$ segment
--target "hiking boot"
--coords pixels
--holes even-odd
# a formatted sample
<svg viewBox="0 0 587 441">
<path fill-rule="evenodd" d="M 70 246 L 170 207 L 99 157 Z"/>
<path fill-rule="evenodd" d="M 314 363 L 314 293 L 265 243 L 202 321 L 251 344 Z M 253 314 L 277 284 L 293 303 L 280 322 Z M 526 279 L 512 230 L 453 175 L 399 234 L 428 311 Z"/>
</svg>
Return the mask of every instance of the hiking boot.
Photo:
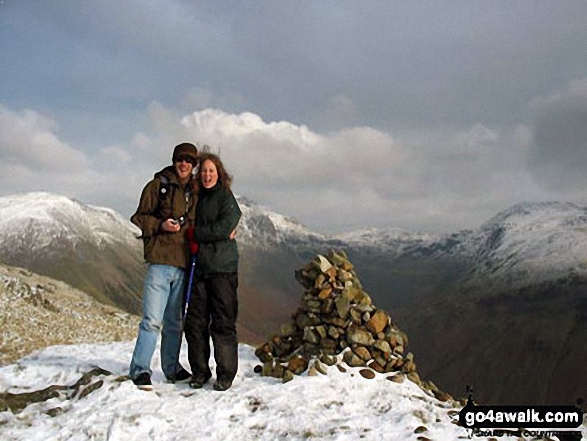
<svg viewBox="0 0 587 441">
<path fill-rule="evenodd" d="M 177 372 L 174 376 L 167 377 L 167 381 L 171 383 L 184 383 L 188 382 L 191 378 L 192 377 L 190 373 L 188 371 L 183 368 L 181 368 L 181 370 Z"/>
<path fill-rule="evenodd" d="M 189 383 L 189 386 L 194 389 L 198 389 L 202 388 L 205 383 L 209 380 L 209 377 L 205 377 L 200 376 L 196 377 L 192 377 L 192 378 Z"/>
<path fill-rule="evenodd" d="M 154 389 L 153 388 L 150 376 L 147 372 L 146 372 L 139 374 L 136 378 L 132 380 L 135 385 L 136 385 L 138 389 L 147 391 L 151 391 Z"/>
<path fill-rule="evenodd" d="M 218 379 L 215 383 L 213 387 L 214 390 L 219 391 L 225 391 L 229 389 L 232 385 L 232 381 L 231 380 L 223 379 Z"/>
</svg>

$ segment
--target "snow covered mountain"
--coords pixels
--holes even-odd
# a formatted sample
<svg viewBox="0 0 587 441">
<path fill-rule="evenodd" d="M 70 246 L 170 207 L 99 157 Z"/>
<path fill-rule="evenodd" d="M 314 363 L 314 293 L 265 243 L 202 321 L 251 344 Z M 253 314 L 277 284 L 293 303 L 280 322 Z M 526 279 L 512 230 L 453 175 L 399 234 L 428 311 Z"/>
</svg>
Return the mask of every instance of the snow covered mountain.
<svg viewBox="0 0 587 441">
<path fill-rule="evenodd" d="M 526 202 L 515 205 L 499 213 L 475 230 L 465 230 L 446 235 L 417 234 L 395 229 L 380 229 L 349 233 L 337 237 L 359 261 L 359 265 L 370 255 L 376 255 L 371 261 L 371 266 L 377 266 L 376 260 L 390 267 L 401 267 L 405 262 L 412 268 L 421 268 L 421 272 L 427 272 L 436 262 L 441 273 L 434 276 L 436 282 L 443 280 L 443 284 L 470 286 L 481 286 L 485 289 L 511 289 L 558 279 L 570 276 L 587 276 L 587 208 L 570 203 L 553 202 L 531 203 Z M 448 280 L 441 276 L 452 273 Z"/>
<path fill-rule="evenodd" d="M 238 197 L 243 215 L 238 232 L 239 245 L 246 250 L 252 249 L 267 250 L 281 246 L 298 252 L 306 250 L 319 251 L 329 248 L 343 248 L 352 254 L 359 255 L 366 252 L 400 260 L 410 258 L 439 260 L 452 258 L 469 263 L 468 277 L 472 280 L 523 284 L 532 281 L 552 279 L 573 272 L 587 273 L 587 209 L 568 203 L 524 203 L 516 205 L 498 214 L 476 230 L 468 230 L 447 234 L 416 233 L 395 228 L 362 230 L 331 236 L 315 233 L 300 223 L 256 204 L 245 197 Z M 65 197 L 47 193 L 29 193 L 29 194 L 0 197 L 0 248 L 3 252 L 1 260 L 9 264 L 24 263 L 13 261 L 34 255 L 50 256 L 64 252 L 76 254 L 78 258 L 92 258 L 84 254 L 84 244 L 91 244 L 102 251 L 110 247 L 131 249 L 134 255 L 141 252 L 142 244 L 135 238 L 141 232 L 127 220 L 111 209 L 95 207 Z"/>
<path fill-rule="evenodd" d="M 444 236 L 439 234 L 421 233 L 413 232 L 398 228 L 372 228 L 345 233 L 337 235 L 336 239 L 354 248 L 376 249 L 397 255 L 419 248 L 430 247 L 435 243 L 441 241 Z"/>
<path fill-rule="evenodd" d="M 264 249 L 281 245 L 296 249 L 321 249 L 330 248 L 361 249 L 382 252 L 396 256 L 416 249 L 433 248 L 435 244 L 446 240 L 445 235 L 425 233 L 417 233 L 397 228 L 374 228 L 355 231 L 334 235 L 325 235 L 314 232 L 301 223 L 295 220 L 274 212 L 269 209 L 259 205 L 247 198 L 242 196 L 237 198 L 243 214 L 239 228 L 239 242 L 249 246 Z"/>
<path fill-rule="evenodd" d="M 490 283 L 497 285 L 515 287 L 552 280 L 572 274 L 586 276 L 587 272 L 587 208 L 568 203 L 552 202 L 548 203 L 526 203 L 518 204 L 500 213 L 481 226 L 480 230 L 469 237 L 470 249 L 475 251 L 470 278 L 472 282 Z"/>
<path fill-rule="evenodd" d="M 389 262 L 390 258 L 395 261 L 410 260 L 413 265 L 415 260 L 457 262 L 460 269 L 461 277 L 469 283 L 516 286 L 554 279 L 573 273 L 587 274 L 587 208 L 561 202 L 521 203 L 502 211 L 475 230 L 465 230 L 447 234 L 416 233 L 396 228 L 362 230 L 331 236 L 315 233 L 298 222 L 259 206 L 242 196 L 239 200 L 243 213 L 243 219 L 239 228 L 239 241 L 245 245 L 265 250 L 277 246 L 284 246 L 297 251 L 308 250 L 319 251 L 329 248 L 341 248 L 360 259 L 367 254 Z"/>
<path fill-rule="evenodd" d="M 36 192 L 26 194 L 0 197 L 0 248 L 13 252 L 36 252 L 49 253 L 60 248 L 74 249 L 83 242 L 90 241 L 102 248 L 112 244 L 120 244 L 136 248 L 137 242 L 132 235 L 141 234 L 136 227 L 109 208 L 94 207 L 66 197 L 44 192 Z"/>
<path fill-rule="evenodd" d="M 142 243 L 135 238 L 139 231 L 133 225 L 111 209 L 94 207 L 65 197 L 48 193 L 29 193 L 20 195 L 0 197 L 0 263 L 21 267 L 68 283 L 90 294 L 101 301 L 119 306 L 131 312 L 138 312 L 140 303 L 137 287 L 142 286 L 143 265 L 142 260 Z"/>
<path fill-rule="evenodd" d="M 242 212 L 242 217 L 239 224 L 238 237 L 239 243 L 251 247 L 266 249 L 278 245 L 286 245 L 291 247 L 302 246 L 315 246 L 322 243 L 328 243 L 334 241 L 330 238 L 313 232 L 297 221 L 272 211 L 255 203 L 246 197 L 239 196 L 237 199 Z"/>
</svg>

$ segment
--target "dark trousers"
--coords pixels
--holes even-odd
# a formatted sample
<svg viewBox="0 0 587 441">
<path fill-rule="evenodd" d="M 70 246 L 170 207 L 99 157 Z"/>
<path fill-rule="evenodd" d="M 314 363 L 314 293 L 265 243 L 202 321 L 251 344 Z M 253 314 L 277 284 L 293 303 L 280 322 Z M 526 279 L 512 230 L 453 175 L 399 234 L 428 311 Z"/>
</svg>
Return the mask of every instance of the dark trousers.
<svg viewBox="0 0 587 441">
<path fill-rule="evenodd" d="M 209 367 L 210 347 L 210 335 L 213 340 L 217 379 L 233 381 L 238 368 L 238 344 L 236 332 L 236 322 L 238 310 L 237 290 L 238 282 L 237 273 L 219 273 L 198 279 L 191 297 L 185 325 L 185 334 L 188 345 L 188 358 L 194 378 L 206 379 L 211 377 L 211 372 Z"/>
</svg>

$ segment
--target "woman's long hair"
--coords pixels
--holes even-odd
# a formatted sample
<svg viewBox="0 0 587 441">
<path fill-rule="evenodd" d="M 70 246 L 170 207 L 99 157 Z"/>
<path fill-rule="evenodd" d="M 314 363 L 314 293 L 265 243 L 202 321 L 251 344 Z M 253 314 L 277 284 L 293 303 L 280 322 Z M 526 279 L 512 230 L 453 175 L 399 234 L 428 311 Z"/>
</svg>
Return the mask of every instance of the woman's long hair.
<svg viewBox="0 0 587 441">
<path fill-rule="evenodd" d="M 227 172 L 223 164 L 218 155 L 208 152 L 204 152 L 199 155 L 199 165 L 198 170 L 195 176 L 194 185 L 194 190 L 197 194 L 202 186 L 201 181 L 201 167 L 205 161 L 210 160 L 216 167 L 218 175 L 218 181 L 221 182 L 222 186 L 228 190 L 231 190 L 232 178 Z"/>
</svg>

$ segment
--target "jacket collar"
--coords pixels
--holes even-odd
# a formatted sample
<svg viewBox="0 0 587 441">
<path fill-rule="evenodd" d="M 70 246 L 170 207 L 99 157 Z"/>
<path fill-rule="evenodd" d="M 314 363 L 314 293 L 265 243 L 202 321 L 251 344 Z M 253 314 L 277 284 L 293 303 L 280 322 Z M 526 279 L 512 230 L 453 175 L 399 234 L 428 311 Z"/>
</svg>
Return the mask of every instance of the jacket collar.
<svg viewBox="0 0 587 441">
<path fill-rule="evenodd" d="M 155 174 L 154 177 L 157 178 L 161 176 L 165 176 L 168 180 L 171 185 L 175 185 L 181 188 L 182 186 L 179 181 L 177 173 L 175 167 L 172 165 L 166 167 Z M 186 187 L 189 188 L 188 186 L 190 185 L 194 178 L 192 174 L 189 180 L 186 184 Z"/>
</svg>

